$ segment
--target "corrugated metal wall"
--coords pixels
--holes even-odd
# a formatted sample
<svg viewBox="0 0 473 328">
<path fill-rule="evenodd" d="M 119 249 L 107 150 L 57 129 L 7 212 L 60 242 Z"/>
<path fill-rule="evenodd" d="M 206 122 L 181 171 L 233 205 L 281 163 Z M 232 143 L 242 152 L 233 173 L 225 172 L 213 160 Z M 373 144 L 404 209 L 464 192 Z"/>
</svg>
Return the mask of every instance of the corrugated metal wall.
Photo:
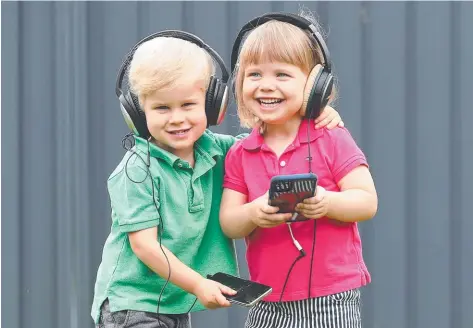
<svg viewBox="0 0 473 328">
<path fill-rule="evenodd" d="M 473 36 L 473 2 L 288 2 L 2 2 L 2 326 L 10 328 L 93 327 L 89 314 L 96 271 L 110 223 L 109 203 L 104 181 L 122 156 L 121 137 L 127 132 L 114 92 L 116 72 L 126 52 L 142 37 L 162 29 L 182 29 L 198 34 L 219 52 L 229 64 L 231 44 L 240 26 L 260 13 L 283 10 L 295 13 L 301 4 L 316 11 L 329 37 L 328 41 L 339 80 L 341 97 L 337 105 L 348 127 L 369 158 L 379 194 L 379 212 L 375 220 L 361 224 L 366 260 L 373 277 L 373 283 L 363 291 L 364 328 L 471 328 L 473 324 L 473 237 L 473 171 Z M 192 327 L 243 327 L 246 311 L 240 308 L 195 314 Z M 233 107 L 224 124 L 215 131 L 235 133 L 239 130 Z M 241 267 L 246 275 L 243 244 L 238 242 Z"/>
</svg>

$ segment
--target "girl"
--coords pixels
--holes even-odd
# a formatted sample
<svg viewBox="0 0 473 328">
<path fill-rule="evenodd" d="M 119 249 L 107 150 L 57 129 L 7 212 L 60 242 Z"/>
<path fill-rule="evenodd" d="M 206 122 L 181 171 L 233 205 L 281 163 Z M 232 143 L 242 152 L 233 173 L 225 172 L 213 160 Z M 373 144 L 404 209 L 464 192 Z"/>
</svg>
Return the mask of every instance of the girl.
<svg viewBox="0 0 473 328">
<path fill-rule="evenodd" d="M 315 129 L 312 119 L 304 119 L 307 96 L 314 78 L 314 70 L 325 64 L 320 47 L 301 25 L 285 19 L 260 21 L 248 35 L 241 48 L 235 78 L 235 89 L 239 115 L 242 125 L 253 128 L 250 135 L 233 146 L 226 156 L 223 199 L 221 204 L 220 219 L 224 233 L 231 238 L 245 238 L 250 279 L 271 286 L 274 292 L 250 310 L 246 324 L 246 328 L 285 327 L 361 327 L 360 298 L 359 288 L 372 281 L 363 259 L 361 241 L 356 222 L 372 219 L 377 210 L 377 195 L 365 157 L 345 127 Z M 294 215 L 277 213 L 278 207 L 268 206 L 268 191 L 271 178 L 276 175 L 306 173 L 311 169 L 318 177 L 316 195 L 298 204 L 295 211 L 306 221 L 287 223 Z"/>
</svg>

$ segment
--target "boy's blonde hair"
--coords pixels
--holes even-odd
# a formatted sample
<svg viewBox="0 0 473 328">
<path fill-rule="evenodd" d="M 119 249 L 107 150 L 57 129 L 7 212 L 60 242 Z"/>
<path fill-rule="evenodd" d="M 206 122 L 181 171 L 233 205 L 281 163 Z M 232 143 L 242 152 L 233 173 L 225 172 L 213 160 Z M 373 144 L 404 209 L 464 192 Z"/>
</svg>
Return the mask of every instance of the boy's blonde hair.
<svg viewBox="0 0 473 328">
<path fill-rule="evenodd" d="M 259 26 L 249 33 L 240 50 L 237 68 L 234 74 L 234 85 L 237 103 L 237 110 L 241 126 L 251 128 L 262 124 L 252 111 L 244 107 L 241 91 L 243 87 L 244 75 L 247 66 L 253 64 L 258 64 L 264 62 L 281 62 L 297 66 L 308 75 L 317 64 L 323 64 L 323 58 L 321 50 L 315 40 L 311 40 L 308 33 L 298 27 L 291 24 L 275 20 L 271 20 Z M 332 101 L 335 95 L 335 85 L 329 98 L 329 103 Z M 315 23 L 312 17 L 303 17 Z"/>
<path fill-rule="evenodd" d="M 128 79 L 131 92 L 137 96 L 141 105 L 144 98 L 157 90 L 162 91 L 176 86 L 183 82 L 195 81 L 197 83 L 202 82 L 204 91 L 206 91 L 210 82 L 211 76 L 215 74 L 215 66 L 211 57 L 206 51 L 195 44 L 185 40 L 171 37 L 157 37 L 146 42 L 140 45 L 135 52 L 131 61 L 128 74 Z"/>
</svg>

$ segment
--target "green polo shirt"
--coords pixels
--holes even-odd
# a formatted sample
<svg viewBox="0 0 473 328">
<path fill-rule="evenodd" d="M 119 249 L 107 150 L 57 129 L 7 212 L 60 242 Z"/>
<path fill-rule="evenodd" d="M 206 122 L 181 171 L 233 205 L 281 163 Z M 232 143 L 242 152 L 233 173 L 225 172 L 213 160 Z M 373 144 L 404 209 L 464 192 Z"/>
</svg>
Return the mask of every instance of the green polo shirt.
<svg viewBox="0 0 473 328">
<path fill-rule="evenodd" d="M 149 144 L 150 157 L 149 176 L 146 167 L 148 147 L 147 141 L 137 137 L 134 150 L 140 157 L 128 152 L 108 179 L 108 189 L 111 201 L 112 215 L 111 231 L 104 245 L 102 260 L 98 270 L 91 314 L 97 324 L 102 302 L 108 297 L 111 311 L 130 310 L 156 312 L 158 298 L 166 280 L 161 278 L 136 257 L 131 248 L 128 237 L 129 232 L 155 227 L 161 222 L 165 226 L 162 230 L 162 244 L 175 254 L 182 262 L 204 276 L 220 271 L 238 276 L 238 270 L 234 243 L 223 234 L 219 222 L 219 210 L 223 188 L 224 165 L 225 155 L 237 138 L 213 133 L 207 130 L 194 146 L 195 165 L 192 169 L 187 162 L 153 144 Z M 161 298 L 159 313 L 176 314 L 187 312 L 194 301 L 195 297 L 169 282 L 165 288 Z M 198 300 L 192 311 L 204 310 L 203 306 Z M 153 192 L 150 175 L 154 183 L 154 195 L 159 213 L 152 199 Z"/>
</svg>

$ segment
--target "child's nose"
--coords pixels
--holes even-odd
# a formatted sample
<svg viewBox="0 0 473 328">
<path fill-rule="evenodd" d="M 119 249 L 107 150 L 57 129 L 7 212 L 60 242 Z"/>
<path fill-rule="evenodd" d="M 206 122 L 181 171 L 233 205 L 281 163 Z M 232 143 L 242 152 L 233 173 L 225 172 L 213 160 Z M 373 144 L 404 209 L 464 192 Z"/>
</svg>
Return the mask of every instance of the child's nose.
<svg viewBox="0 0 473 328">
<path fill-rule="evenodd" d="M 261 79 L 260 87 L 259 85 L 260 90 L 265 91 L 271 91 L 275 89 L 275 84 L 273 80 L 271 79 L 263 79 L 262 81 Z"/>
<path fill-rule="evenodd" d="M 183 122 L 185 118 L 185 114 L 183 110 L 179 109 L 176 109 L 171 112 L 170 121 L 172 123 L 178 123 Z"/>
</svg>

